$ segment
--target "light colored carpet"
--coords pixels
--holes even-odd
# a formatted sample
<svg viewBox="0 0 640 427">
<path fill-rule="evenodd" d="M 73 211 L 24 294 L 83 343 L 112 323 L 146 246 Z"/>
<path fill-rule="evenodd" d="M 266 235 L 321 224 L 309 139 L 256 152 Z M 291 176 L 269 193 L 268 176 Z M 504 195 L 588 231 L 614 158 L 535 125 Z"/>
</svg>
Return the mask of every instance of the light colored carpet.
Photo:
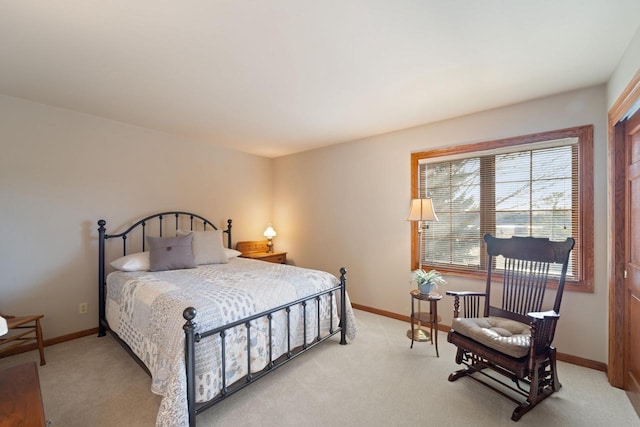
<svg viewBox="0 0 640 427">
<path fill-rule="evenodd" d="M 602 426 L 640 426 L 640 421 L 623 391 L 609 386 L 605 373 L 560 362 L 559 373 L 563 388 L 515 423 L 509 419 L 516 404 L 467 378 L 449 384 L 447 375 L 458 368 L 454 361 L 454 347 L 446 342 L 446 333 L 439 334 L 440 359 L 435 357 L 435 348 L 429 343 L 417 343 L 410 349 L 406 323 L 356 310 L 360 333 L 353 343 L 343 347 L 332 339 L 198 416 L 199 426 L 439 426 Z M 45 348 L 47 365 L 39 368 L 46 417 L 52 421 L 52 427 L 72 427 L 153 426 L 160 399 L 150 392 L 150 379 L 111 336 L 100 338 L 91 336 Z M 0 369 L 39 358 L 36 351 L 0 359 Z"/>
</svg>

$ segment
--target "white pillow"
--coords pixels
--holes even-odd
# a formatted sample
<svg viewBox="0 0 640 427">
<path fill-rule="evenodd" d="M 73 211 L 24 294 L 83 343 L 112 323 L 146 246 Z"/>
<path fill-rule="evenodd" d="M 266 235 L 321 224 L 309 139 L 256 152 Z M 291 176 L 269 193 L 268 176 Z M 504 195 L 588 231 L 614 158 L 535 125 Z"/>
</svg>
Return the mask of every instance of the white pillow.
<svg viewBox="0 0 640 427">
<path fill-rule="evenodd" d="M 222 230 L 198 231 L 188 231 L 178 230 L 176 234 L 179 236 L 193 233 L 192 249 L 195 262 L 196 265 L 228 263 L 228 258 L 225 252 L 222 240 Z"/>
<path fill-rule="evenodd" d="M 114 268 L 121 271 L 148 271 L 150 267 L 150 263 L 149 252 L 141 252 L 124 256 L 117 259 L 111 262 L 110 265 Z"/>
<path fill-rule="evenodd" d="M 226 254 L 229 259 L 237 257 L 243 254 L 242 253 L 242 252 L 232 249 L 228 248 L 224 248 L 224 250 Z"/>
</svg>

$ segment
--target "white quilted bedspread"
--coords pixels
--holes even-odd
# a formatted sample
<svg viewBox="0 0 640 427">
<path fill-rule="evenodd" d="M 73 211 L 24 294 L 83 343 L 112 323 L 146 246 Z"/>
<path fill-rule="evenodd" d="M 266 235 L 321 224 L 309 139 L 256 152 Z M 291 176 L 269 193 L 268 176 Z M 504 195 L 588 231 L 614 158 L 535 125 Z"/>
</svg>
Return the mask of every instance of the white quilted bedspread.
<svg viewBox="0 0 640 427">
<path fill-rule="evenodd" d="M 197 308 L 196 331 L 209 330 L 338 285 L 338 279 L 329 273 L 285 265 L 233 257 L 228 264 L 205 265 L 192 269 L 157 272 L 115 272 L 108 275 L 106 313 L 110 328 L 124 340 L 148 368 L 152 376 L 152 391 L 163 396 L 156 422 L 157 426 L 188 426 L 184 356 L 183 310 L 189 306 Z M 196 344 L 196 402 L 208 401 L 220 392 L 222 378 L 220 338 L 215 335 Z M 229 331 L 225 339 L 226 351 L 226 386 L 247 375 L 247 335 L 245 326 Z M 250 330 L 251 371 L 256 373 L 269 363 L 268 344 L 268 323 L 265 319 L 253 321 Z M 273 316 L 272 332 L 273 360 L 287 351 L 286 313 L 280 312 Z M 292 348 L 301 345 L 303 341 L 302 307 L 291 309 Z M 306 308 L 307 340 L 309 344 L 317 335 L 317 314 L 315 301 L 309 301 Z M 321 328 L 323 335 L 329 330 L 330 308 L 328 297 L 323 297 L 320 304 Z M 352 308 L 347 300 L 347 338 L 355 339 L 356 329 Z M 338 324 L 338 305 L 334 297 L 333 306 L 334 329 Z"/>
</svg>

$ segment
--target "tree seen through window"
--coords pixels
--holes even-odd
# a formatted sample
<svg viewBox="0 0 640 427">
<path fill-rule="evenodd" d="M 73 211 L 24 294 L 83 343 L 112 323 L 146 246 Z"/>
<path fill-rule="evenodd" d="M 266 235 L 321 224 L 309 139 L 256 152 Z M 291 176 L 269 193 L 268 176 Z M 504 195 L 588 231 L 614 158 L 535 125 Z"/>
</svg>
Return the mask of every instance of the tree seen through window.
<svg viewBox="0 0 640 427">
<path fill-rule="evenodd" d="M 579 162 L 581 145 L 592 140 L 579 133 L 573 134 L 561 131 L 561 139 L 539 139 L 523 143 L 523 137 L 518 138 L 516 144 L 488 144 L 488 149 L 451 154 L 445 150 L 413 154 L 424 154 L 417 159 L 417 193 L 414 197 L 431 197 L 439 220 L 425 225 L 424 231 L 413 236 L 420 238 L 420 264 L 446 271 L 486 271 L 487 258 L 484 254 L 483 239 L 485 232 L 503 238 L 514 236 L 546 237 L 557 242 L 573 236 L 578 243 L 584 241 L 581 231 L 592 229 L 582 227 L 584 212 L 590 206 L 584 206 L 585 192 L 581 190 L 581 170 Z M 583 257 L 586 252 L 577 244 L 569 266 L 567 281 L 582 282 L 586 279 Z M 483 148 L 478 143 L 472 148 Z M 499 259 L 496 268 L 502 267 Z"/>
</svg>

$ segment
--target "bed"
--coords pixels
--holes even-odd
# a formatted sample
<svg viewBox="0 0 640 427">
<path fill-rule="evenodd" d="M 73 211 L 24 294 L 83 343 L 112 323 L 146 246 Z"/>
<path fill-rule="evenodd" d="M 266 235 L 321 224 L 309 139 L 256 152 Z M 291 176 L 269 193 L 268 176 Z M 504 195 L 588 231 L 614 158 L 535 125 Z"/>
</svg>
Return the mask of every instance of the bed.
<svg viewBox="0 0 640 427">
<path fill-rule="evenodd" d="M 173 211 L 146 216 L 119 234 L 107 234 L 106 221 L 99 220 L 99 337 L 110 331 L 152 378 L 152 391 L 163 396 L 156 422 L 157 426 L 195 426 L 197 415 L 303 353 L 335 336 L 342 345 L 355 338 L 355 321 L 346 290 L 346 270 L 341 268 L 339 277 L 320 271 L 238 257 L 239 253 L 231 249 L 232 220 L 228 220 L 226 230 L 220 230 L 210 221 L 199 215 L 187 212 Z M 122 242 L 116 253 L 106 242 L 111 239 Z M 114 270 L 107 275 L 108 265 Z"/>
</svg>

